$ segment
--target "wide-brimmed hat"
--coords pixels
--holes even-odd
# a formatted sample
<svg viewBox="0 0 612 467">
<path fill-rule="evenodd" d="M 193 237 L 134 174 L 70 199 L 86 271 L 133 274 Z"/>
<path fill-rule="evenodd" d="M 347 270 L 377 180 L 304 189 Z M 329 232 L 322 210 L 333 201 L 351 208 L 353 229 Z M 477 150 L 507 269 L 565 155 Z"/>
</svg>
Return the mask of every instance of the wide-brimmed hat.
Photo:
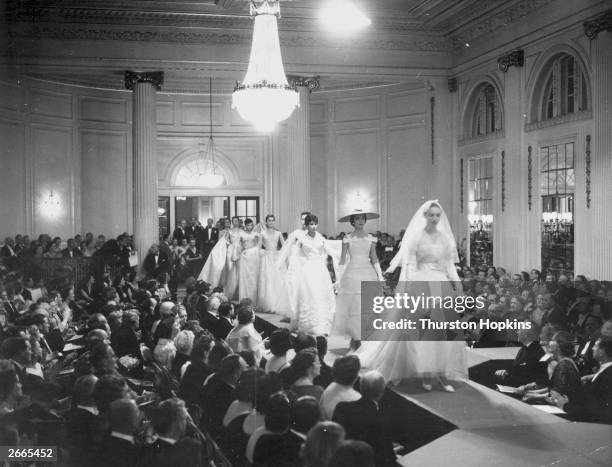
<svg viewBox="0 0 612 467">
<path fill-rule="evenodd" d="M 360 215 L 364 215 L 366 216 L 366 220 L 378 219 L 380 217 L 379 214 L 371 212 L 366 212 L 360 209 L 354 209 L 353 211 L 339 219 L 338 222 L 349 222 L 351 217 L 354 216 Z"/>
</svg>

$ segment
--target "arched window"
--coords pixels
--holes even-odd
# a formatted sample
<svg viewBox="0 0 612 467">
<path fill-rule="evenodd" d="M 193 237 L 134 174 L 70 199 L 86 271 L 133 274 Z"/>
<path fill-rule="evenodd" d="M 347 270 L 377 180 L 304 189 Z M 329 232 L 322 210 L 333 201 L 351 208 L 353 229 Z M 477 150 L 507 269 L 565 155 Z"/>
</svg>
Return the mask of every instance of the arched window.
<svg viewBox="0 0 612 467">
<path fill-rule="evenodd" d="M 502 119 L 499 99 L 494 87 L 490 84 L 483 84 L 476 96 L 474 106 L 471 131 L 470 137 L 476 137 L 498 131 L 502 129 Z"/>
<path fill-rule="evenodd" d="M 539 112 L 539 120 L 546 120 L 586 110 L 588 109 L 588 102 L 587 83 L 586 78 L 580 63 L 571 54 L 563 53 L 556 56 L 548 65 L 544 72 L 546 77 L 542 80 L 543 86 L 543 90 Z"/>
</svg>

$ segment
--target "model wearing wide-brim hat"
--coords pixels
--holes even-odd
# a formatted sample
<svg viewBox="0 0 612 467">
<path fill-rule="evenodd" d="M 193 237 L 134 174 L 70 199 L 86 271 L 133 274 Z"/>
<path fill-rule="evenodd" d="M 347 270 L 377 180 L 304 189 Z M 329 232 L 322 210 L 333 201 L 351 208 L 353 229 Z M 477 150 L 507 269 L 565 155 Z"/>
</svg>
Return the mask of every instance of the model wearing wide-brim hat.
<svg viewBox="0 0 612 467">
<path fill-rule="evenodd" d="M 379 214 L 371 212 L 367 212 L 360 209 L 354 209 L 353 211 L 339 219 L 338 222 L 349 222 L 352 216 L 364 215 L 366 216 L 366 220 L 378 219 L 380 217 Z"/>
</svg>

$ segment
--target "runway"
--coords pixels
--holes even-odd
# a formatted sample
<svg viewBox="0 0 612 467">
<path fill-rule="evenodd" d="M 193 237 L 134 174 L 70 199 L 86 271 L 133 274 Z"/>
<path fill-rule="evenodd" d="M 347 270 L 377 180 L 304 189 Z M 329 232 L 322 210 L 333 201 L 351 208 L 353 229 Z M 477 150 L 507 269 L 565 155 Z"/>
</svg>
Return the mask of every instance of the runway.
<svg viewBox="0 0 612 467">
<path fill-rule="evenodd" d="M 520 466 L 563 466 L 580 467 L 612 465 L 612 426 L 608 425 L 571 422 L 559 416 L 546 413 L 534 407 L 473 381 L 469 380 L 456 386 L 456 392 L 449 393 L 439 390 L 425 391 L 417 384 L 405 384 L 389 387 L 388 402 L 393 404 L 396 414 L 393 424 L 397 442 L 405 446 L 404 452 L 410 451 L 398 458 L 400 464 L 406 466 L 441 466 L 445 465 L 513 467 Z M 512 360 L 519 348 L 467 349 L 470 375 L 489 370 L 498 361 Z M 331 365 L 336 358 L 348 351 L 348 339 L 332 335 L 328 340 L 328 354 L 325 361 Z M 259 314 L 268 326 L 287 327 L 277 315 Z"/>
</svg>

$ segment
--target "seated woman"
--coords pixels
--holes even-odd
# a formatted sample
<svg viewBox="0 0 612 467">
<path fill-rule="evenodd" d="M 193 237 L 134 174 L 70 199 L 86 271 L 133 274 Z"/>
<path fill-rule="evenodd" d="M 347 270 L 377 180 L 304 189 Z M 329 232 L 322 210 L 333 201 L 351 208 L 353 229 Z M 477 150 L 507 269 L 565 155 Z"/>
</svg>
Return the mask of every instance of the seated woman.
<svg viewBox="0 0 612 467">
<path fill-rule="evenodd" d="M 239 306 L 237 314 L 237 323 L 227 336 L 226 341 L 234 352 L 238 353 L 244 350 L 249 350 L 253 351 L 257 365 L 259 364 L 265 352 L 265 342 L 256 330 L 254 326 L 255 314 L 249 307 L 243 306 Z"/>
<path fill-rule="evenodd" d="M 290 331 L 285 328 L 281 328 L 274 331 L 270 337 L 270 350 L 272 355 L 266 363 L 265 368 L 266 373 L 270 373 L 272 372 L 279 373 L 284 369 L 290 366 L 287 355 L 288 351 L 293 348 L 293 340 Z"/>
<path fill-rule="evenodd" d="M 549 363 L 547 369 L 549 377 L 549 382 L 548 387 L 538 388 L 537 383 L 533 382 L 518 388 L 521 392 L 523 396 L 523 400 L 529 402 L 545 402 L 547 397 L 552 390 L 568 397 L 574 397 L 580 392 L 581 388 L 580 374 L 577 366 L 572 358 L 574 354 L 575 350 L 573 339 L 569 333 L 561 331 L 554 334 L 548 346 L 548 351 L 551 355 L 552 359 Z"/>
<path fill-rule="evenodd" d="M 314 384 L 314 379 L 319 375 L 321 366 L 317 352 L 313 349 L 304 349 L 297 353 L 291 364 L 292 371 L 297 378 L 290 388 L 290 391 L 298 397 L 305 396 L 313 396 L 318 402 L 323 392 L 323 387 Z"/>
</svg>

